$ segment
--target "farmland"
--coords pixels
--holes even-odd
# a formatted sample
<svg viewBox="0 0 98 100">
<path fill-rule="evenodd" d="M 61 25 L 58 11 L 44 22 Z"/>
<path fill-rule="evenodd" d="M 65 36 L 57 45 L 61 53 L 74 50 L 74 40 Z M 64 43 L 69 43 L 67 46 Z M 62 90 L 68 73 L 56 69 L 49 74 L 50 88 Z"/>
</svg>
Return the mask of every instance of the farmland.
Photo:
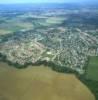
<svg viewBox="0 0 98 100">
<path fill-rule="evenodd" d="M 95 100 L 95 98 L 94 96 L 86 86 L 78 80 L 74 74 L 66 74 L 58 73 L 54 71 L 52 71 L 49 67 L 41 65 L 42 66 L 29 66 L 28 68 L 24 69 L 17 69 L 6 64 L 1 62 L 0 65 L 0 100 L 31 100 L 32 98 L 35 100 L 66 100 L 64 99 L 71 100 Z"/>
<path fill-rule="evenodd" d="M 87 68 L 86 77 L 87 79 L 91 79 L 97 81 L 98 81 L 98 74 L 97 76 L 98 72 L 98 56 L 93 56 L 95 57 L 90 57 L 89 60 Z"/>
</svg>

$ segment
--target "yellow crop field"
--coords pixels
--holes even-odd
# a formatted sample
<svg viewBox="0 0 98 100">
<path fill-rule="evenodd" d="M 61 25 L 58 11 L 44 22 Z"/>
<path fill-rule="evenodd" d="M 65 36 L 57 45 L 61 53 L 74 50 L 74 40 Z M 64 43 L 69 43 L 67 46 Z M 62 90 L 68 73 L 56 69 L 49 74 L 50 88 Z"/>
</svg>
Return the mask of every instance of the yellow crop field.
<svg viewBox="0 0 98 100">
<path fill-rule="evenodd" d="M 17 69 L 13 67 L 9 66 L 6 64 L 1 62 L 0 65 L 0 100 L 95 100 L 94 96 L 93 95 L 88 88 L 77 79 L 75 75 L 71 74 L 68 74 L 58 73 L 45 66 L 29 66 L 28 68 L 22 69 Z"/>
</svg>

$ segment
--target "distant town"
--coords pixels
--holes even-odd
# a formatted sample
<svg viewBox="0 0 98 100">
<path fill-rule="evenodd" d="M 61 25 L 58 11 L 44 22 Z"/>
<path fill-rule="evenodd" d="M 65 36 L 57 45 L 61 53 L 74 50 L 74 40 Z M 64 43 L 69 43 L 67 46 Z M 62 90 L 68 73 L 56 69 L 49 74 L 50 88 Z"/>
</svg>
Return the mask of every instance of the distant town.
<svg viewBox="0 0 98 100">
<path fill-rule="evenodd" d="M 6 10 L 3 11 L 1 8 L 0 13 L 0 60 L 2 60 L 3 56 L 5 56 L 7 61 L 21 65 L 25 65 L 27 63 L 33 63 L 33 64 L 37 62 L 42 61 L 52 62 L 61 67 L 64 67 L 69 68 L 78 72 L 82 75 L 85 71 L 85 66 L 89 56 L 98 56 L 98 22 L 97 18 L 98 18 L 97 8 L 92 9 L 88 7 L 85 8 L 81 7 L 77 8 L 73 8 L 71 9 L 62 7 L 57 9 L 53 8 L 49 9 L 49 8 L 46 9 L 42 8 L 38 9 L 16 10 L 15 9 L 11 11 L 10 9 Z"/>
</svg>

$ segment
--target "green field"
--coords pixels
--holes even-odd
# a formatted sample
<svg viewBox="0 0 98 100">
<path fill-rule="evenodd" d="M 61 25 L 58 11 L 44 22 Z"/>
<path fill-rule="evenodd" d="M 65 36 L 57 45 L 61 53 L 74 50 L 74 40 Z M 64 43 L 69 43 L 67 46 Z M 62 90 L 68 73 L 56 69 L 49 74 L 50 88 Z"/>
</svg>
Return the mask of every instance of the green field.
<svg viewBox="0 0 98 100">
<path fill-rule="evenodd" d="M 80 80 L 93 92 L 95 96 L 96 100 L 98 100 L 98 56 L 92 56 L 94 57 L 89 57 L 89 58 L 88 62 L 85 76 L 81 77 Z"/>
<path fill-rule="evenodd" d="M 98 81 L 98 56 L 95 57 L 94 55 L 93 57 L 89 57 L 88 66 L 87 67 L 86 78 L 89 79 L 93 80 Z"/>
</svg>

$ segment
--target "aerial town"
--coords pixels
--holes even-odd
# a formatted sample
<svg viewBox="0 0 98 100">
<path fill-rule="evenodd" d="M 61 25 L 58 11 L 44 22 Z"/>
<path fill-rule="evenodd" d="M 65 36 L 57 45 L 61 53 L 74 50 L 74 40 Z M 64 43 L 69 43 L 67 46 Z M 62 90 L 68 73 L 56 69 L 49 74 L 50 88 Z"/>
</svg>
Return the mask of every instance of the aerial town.
<svg viewBox="0 0 98 100">
<path fill-rule="evenodd" d="M 24 11 L 10 11 L 3 12 L 1 9 L 0 14 L 0 55 L 1 55 L 6 56 L 6 60 L 11 62 L 12 64 L 16 63 L 20 65 L 24 65 L 28 63 L 32 63 L 33 64 L 37 62 L 42 61 L 52 62 L 61 67 L 66 67 L 74 70 L 82 74 L 85 72 L 85 65 L 88 60 L 88 56 L 98 56 L 98 31 L 97 26 L 98 28 L 98 23 L 97 19 L 98 15 L 97 11 L 95 8 L 93 11 L 88 8 L 82 9 L 84 8 L 78 9 L 54 9 L 46 9 L 46 10 L 42 8 L 42 9 L 38 10 L 38 9 L 34 10 Z M 96 21 L 92 22 L 92 19 Z M 1 57 L 0 59 L 2 60 L 2 56 Z"/>
</svg>

